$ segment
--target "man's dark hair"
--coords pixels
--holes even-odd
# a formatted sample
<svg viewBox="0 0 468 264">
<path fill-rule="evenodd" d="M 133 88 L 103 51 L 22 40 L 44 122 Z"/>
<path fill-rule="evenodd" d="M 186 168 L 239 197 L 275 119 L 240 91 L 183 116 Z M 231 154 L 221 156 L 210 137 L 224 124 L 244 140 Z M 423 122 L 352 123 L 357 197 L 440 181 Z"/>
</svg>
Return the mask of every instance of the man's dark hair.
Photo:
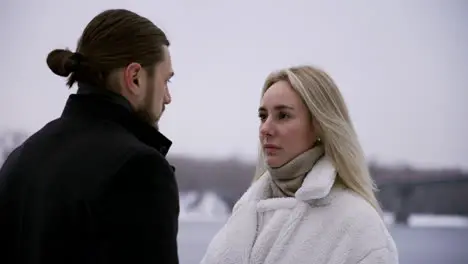
<svg viewBox="0 0 468 264">
<path fill-rule="evenodd" d="M 135 62 L 140 64 L 151 73 L 156 65 L 163 60 L 163 46 L 169 46 L 169 42 L 164 32 L 148 19 L 128 10 L 120 9 L 113 9 L 104 11 L 93 18 L 84 30 L 82 35 L 78 41 L 77 48 L 75 53 L 67 49 L 57 49 L 50 52 L 47 58 L 47 63 L 52 72 L 60 76 L 68 77 L 67 85 L 71 88 L 76 82 L 96 86 L 105 87 L 110 73 L 114 70 L 125 67 L 131 63 Z"/>
</svg>

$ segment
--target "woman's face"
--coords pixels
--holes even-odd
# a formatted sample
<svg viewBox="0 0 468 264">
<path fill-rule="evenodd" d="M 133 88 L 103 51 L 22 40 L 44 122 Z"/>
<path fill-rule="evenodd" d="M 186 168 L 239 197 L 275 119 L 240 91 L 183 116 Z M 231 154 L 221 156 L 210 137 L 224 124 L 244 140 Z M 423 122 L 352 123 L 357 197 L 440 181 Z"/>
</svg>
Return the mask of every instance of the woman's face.
<svg viewBox="0 0 468 264">
<path fill-rule="evenodd" d="M 309 111 L 299 96 L 286 81 L 280 81 L 273 84 L 263 95 L 259 109 L 259 115 L 261 122 L 259 132 L 259 136 L 266 162 L 272 168 L 280 167 L 312 147 L 315 142 L 316 137 Z"/>
</svg>

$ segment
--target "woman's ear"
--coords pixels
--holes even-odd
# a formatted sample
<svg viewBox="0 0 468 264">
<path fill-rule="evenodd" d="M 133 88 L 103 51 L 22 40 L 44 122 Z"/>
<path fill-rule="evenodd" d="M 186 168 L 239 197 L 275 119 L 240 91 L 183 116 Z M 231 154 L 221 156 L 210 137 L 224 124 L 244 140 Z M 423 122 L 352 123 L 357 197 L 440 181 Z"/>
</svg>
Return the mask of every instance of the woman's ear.
<svg viewBox="0 0 468 264">
<path fill-rule="evenodd" d="M 321 138 L 323 133 L 321 127 L 316 118 L 314 118 L 312 119 L 312 123 L 313 137 L 316 138 Z"/>
</svg>

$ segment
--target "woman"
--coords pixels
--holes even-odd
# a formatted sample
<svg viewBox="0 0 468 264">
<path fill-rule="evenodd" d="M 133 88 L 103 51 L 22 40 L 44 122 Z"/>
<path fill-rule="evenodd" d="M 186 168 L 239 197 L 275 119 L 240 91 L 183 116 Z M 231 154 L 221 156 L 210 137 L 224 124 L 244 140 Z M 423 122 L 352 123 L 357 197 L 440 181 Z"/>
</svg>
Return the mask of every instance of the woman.
<svg viewBox="0 0 468 264">
<path fill-rule="evenodd" d="M 335 83 L 325 72 L 310 66 L 299 66 L 272 73 L 266 80 L 259 109 L 260 124 L 259 135 L 261 146 L 255 180 L 253 184 L 235 205 L 231 217 L 211 242 L 203 259 L 202 264 L 306 264 L 398 264 L 397 248 L 383 221 L 382 212 L 374 193 L 374 185 L 369 173 L 363 153 L 341 94 Z"/>
</svg>

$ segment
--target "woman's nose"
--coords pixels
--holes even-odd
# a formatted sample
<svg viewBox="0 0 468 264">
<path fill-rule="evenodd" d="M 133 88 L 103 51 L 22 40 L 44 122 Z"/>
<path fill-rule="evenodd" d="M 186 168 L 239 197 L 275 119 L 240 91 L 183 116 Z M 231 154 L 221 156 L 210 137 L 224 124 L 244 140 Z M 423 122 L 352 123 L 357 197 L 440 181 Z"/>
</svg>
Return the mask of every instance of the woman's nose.
<svg viewBox="0 0 468 264">
<path fill-rule="evenodd" d="M 271 136 L 272 134 L 272 125 L 270 120 L 268 119 L 261 124 L 260 129 L 260 135 L 263 136 Z"/>
</svg>

